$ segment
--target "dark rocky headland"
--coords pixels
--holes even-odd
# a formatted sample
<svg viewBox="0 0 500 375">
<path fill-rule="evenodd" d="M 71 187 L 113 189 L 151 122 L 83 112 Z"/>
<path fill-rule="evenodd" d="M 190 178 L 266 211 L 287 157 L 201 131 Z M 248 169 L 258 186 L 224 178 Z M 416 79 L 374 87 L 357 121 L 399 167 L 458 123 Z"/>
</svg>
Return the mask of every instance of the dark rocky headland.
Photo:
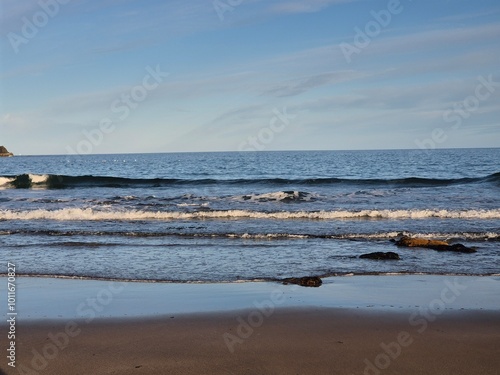
<svg viewBox="0 0 500 375">
<path fill-rule="evenodd" d="M 4 146 L 0 146 L 0 157 L 9 157 L 14 156 L 13 153 L 9 152 Z"/>
</svg>

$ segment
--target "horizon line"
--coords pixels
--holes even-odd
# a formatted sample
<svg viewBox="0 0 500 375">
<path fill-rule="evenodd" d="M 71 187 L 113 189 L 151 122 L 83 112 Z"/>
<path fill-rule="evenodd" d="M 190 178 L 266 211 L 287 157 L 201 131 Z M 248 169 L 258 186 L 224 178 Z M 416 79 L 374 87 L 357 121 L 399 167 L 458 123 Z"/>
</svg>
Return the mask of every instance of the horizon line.
<svg viewBox="0 0 500 375">
<path fill-rule="evenodd" d="M 431 149 L 411 148 L 364 149 L 320 149 L 316 150 L 312 149 L 306 149 L 302 150 L 298 149 L 284 150 L 263 150 L 241 151 L 234 150 L 226 151 L 180 151 L 136 152 L 126 152 L 98 153 L 80 154 L 76 153 L 72 154 L 15 154 L 7 159 L 12 157 L 29 156 L 89 156 L 112 155 L 132 155 L 155 154 L 190 154 L 213 153 L 236 153 L 247 154 L 258 153 L 281 152 L 339 152 L 372 151 L 421 151 L 423 152 L 445 150 L 488 149 L 500 149 L 500 147 L 448 147 L 446 148 L 435 148 Z"/>
</svg>

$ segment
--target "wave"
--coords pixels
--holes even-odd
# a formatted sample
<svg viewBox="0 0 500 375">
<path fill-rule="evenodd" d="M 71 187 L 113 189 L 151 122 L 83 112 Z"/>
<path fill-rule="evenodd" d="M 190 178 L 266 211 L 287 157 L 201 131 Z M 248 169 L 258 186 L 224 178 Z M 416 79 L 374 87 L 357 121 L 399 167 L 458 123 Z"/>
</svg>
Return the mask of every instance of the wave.
<svg viewBox="0 0 500 375">
<path fill-rule="evenodd" d="M 400 220 L 437 218 L 442 219 L 500 219 L 500 209 L 482 210 L 435 210 L 431 209 L 419 210 L 370 210 L 350 211 L 346 210 L 330 211 L 277 211 L 273 212 L 244 210 L 207 210 L 191 212 L 169 211 L 118 210 L 100 210 L 92 208 L 65 208 L 57 210 L 47 210 L 41 209 L 21 211 L 7 210 L 0 210 L 0 220 L 46 220 L 69 221 L 104 221 L 108 220 L 119 221 L 162 220 L 168 221 L 177 220 L 232 219 L 259 219 L 282 220 L 331 220 L 376 219 L 396 219 Z"/>
<path fill-rule="evenodd" d="M 420 232 L 398 231 L 367 233 L 342 233 L 338 234 L 326 233 L 321 234 L 303 233 L 227 233 L 222 233 L 212 232 L 208 233 L 192 232 L 154 232 L 132 231 L 94 231 L 72 230 L 41 230 L 18 229 L 10 230 L 0 231 L 0 236 L 21 235 L 58 237 L 129 237 L 146 238 L 169 237 L 198 238 L 221 238 L 234 239 L 267 240 L 320 239 L 345 240 L 376 241 L 397 239 L 403 236 L 437 239 L 451 241 L 458 240 L 481 241 L 488 241 L 495 242 L 500 241 L 500 233 L 496 232 Z M 120 245 L 116 243 L 67 241 L 68 242 L 58 242 L 59 246 L 81 246 Z"/>
<path fill-rule="evenodd" d="M 71 280 L 105 281 L 139 283 L 192 284 L 229 284 L 252 283 L 275 282 L 282 283 L 285 279 L 276 277 L 239 278 L 187 279 L 147 278 L 148 277 L 139 278 L 109 277 L 104 276 L 63 273 L 17 273 L 16 277 L 62 279 Z M 475 273 L 453 272 L 417 272 L 411 271 L 389 272 L 365 271 L 367 272 L 329 272 L 316 275 L 322 278 L 324 283 L 329 279 L 344 277 L 354 277 L 373 276 L 386 277 L 409 276 L 463 276 L 486 277 L 499 277 L 500 273 Z M 8 274 L 0 272 L 0 277 L 7 277 Z"/>
<path fill-rule="evenodd" d="M 257 202 L 269 202 L 278 201 L 287 203 L 290 202 L 307 202 L 314 201 L 318 198 L 315 195 L 307 192 L 297 191 L 279 191 L 275 192 L 260 194 L 253 194 L 233 197 L 234 200 L 239 200 Z"/>
<path fill-rule="evenodd" d="M 336 178 L 314 178 L 296 179 L 274 178 L 239 179 L 180 179 L 170 178 L 136 179 L 107 176 L 94 176 L 90 175 L 82 176 L 55 175 L 49 174 L 45 175 L 25 174 L 14 176 L 0 176 L 0 188 L 39 188 L 56 189 L 86 187 L 86 188 L 99 187 L 119 188 L 124 187 L 158 187 L 182 185 L 192 185 L 196 186 L 211 185 L 247 185 L 256 184 L 272 186 L 292 185 L 307 186 L 345 184 L 343 185 L 372 186 L 388 185 L 398 187 L 423 187 L 446 186 L 461 184 L 488 183 L 500 183 L 500 172 L 483 177 L 469 178 L 439 179 L 414 177 L 395 179 L 358 179 Z"/>
</svg>

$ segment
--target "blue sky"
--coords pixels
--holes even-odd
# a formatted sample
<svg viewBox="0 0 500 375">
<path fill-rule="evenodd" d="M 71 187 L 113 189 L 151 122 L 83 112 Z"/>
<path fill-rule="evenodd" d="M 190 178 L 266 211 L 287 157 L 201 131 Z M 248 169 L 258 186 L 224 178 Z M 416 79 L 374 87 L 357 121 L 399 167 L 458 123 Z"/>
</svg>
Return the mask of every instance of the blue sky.
<svg viewBox="0 0 500 375">
<path fill-rule="evenodd" d="M 194 151 L 349 149 L 488 147 L 500 147 L 500 3 L 495 0 L 393 0 L 387 1 L 351 0 L 215 0 L 168 1 L 148 0 L 1 0 L 0 142 L 17 154 L 49 154 Z"/>
</svg>

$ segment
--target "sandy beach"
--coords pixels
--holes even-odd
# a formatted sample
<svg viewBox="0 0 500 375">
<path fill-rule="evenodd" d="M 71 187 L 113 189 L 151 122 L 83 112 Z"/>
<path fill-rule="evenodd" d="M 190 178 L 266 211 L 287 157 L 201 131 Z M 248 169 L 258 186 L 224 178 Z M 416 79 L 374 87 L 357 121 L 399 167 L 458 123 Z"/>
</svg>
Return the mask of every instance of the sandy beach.
<svg viewBox="0 0 500 375">
<path fill-rule="evenodd" d="M 498 277 L 413 276 L 328 278 L 321 288 L 301 288 L 272 283 L 216 284 L 163 284 L 36 278 L 18 278 L 19 313 L 16 324 L 16 368 L 9 367 L 7 358 L 2 359 L 1 369 L 6 374 L 367 374 L 497 374 L 500 354 L 500 322 Z M 4 321 L 0 326 L 2 350 L 8 353 L 7 326 Z"/>
<path fill-rule="evenodd" d="M 492 312 L 447 313 L 427 326 L 409 324 L 407 313 L 375 313 L 364 310 L 309 309 L 287 309 L 276 311 L 259 325 L 260 319 L 250 311 L 227 312 L 218 314 L 184 315 L 147 319 L 104 320 L 90 323 L 80 322 L 72 326 L 60 321 L 25 324 L 19 326 L 18 371 L 7 370 L 7 374 L 27 373 L 34 374 L 275 374 L 497 374 L 500 354 L 500 314 Z"/>
</svg>

